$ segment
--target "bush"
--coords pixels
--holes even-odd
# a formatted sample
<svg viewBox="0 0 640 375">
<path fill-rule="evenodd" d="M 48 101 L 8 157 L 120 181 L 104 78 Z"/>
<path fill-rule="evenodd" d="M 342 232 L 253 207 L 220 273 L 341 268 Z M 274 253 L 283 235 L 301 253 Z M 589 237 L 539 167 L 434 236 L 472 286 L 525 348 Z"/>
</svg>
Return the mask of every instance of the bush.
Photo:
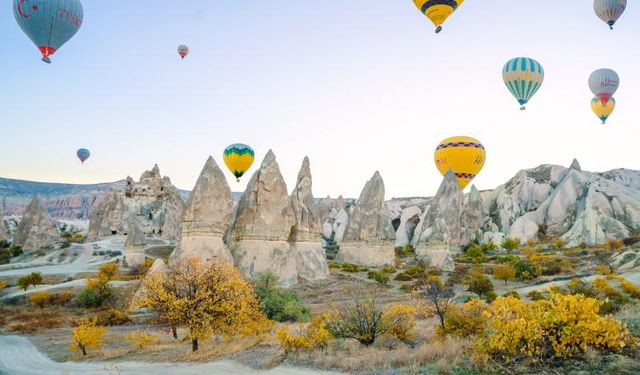
<svg viewBox="0 0 640 375">
<path fill-rule="evenodd" d="M 158 339 L 156 337 L 150 334 L 143 332 L 139 330 L 135 330 L 137 331 L 132 332 L 127 336 L 126 341 L 130 343 L 133 348 L 138 350 L 143 349 L 151 344 L 155 343 Z"/>
<path fill-rule="evenodd" d="M 2 280 L 0 280 L 0 289 L 2 289 L 6 288 L 8 284 L 7 283 L 6 281 Z"/>
<path fill-rule="evenodd" d="M 70 302 L 74 297 L 74 294 L 71 292 L 62 292 L 54 294 L 50 297 L 52 297 L 51 304 L 54 305 L 60 306 L 64 306 Z"/>
<path fill-rule="evenodd" d="M 503 294 L 503 297 L 511 297 L 515 298 L 520 299 L 520 296 L 518 292 L 514 290 L 509 290 Z"/>
<path fill-rule="evenodd" d="M 0 264 L 6 264 L 10 263 L 11 259 L 11 254 L 9 250 L 7 249 L 0 249 Z"/>
<path fill-rule="evenodd" d="M 504 238 L 501 244 L 501 247 L 509 252 L 510 252 L 514 251 L 518 249 L 520 244 L 520 240 L 517 238 L 512 238 L 506 237 L 508 238 Z"/>
<path fill-rule="evenodd" d="M 400 273 L 394 277 L 394 280 L 399 281 L 410 281 L 414 279 L 415 278 L 405 272 L 402 272 Z"/>
<path fill-rule="evenodd" d="M 125 312 L 112 308 L 112 309 L 101 311 L 96 315 L 97 324 L 101 326 L 116 326 L 126 324 L 131 321 L 129 317 Z"/>
<path fill-rule="evenodd" d="M 608 265 L 602 264 L 598 264 L 594 269 L 594 271 L 602 275 L 608 275 L 612 273 L 612 270 L 610 266 Z"/>
<path fill-rule="evenodd" d="M 305 321 L 309 319 L 310 314 L 307 308 L 303 306 L 295 292 L 285 290 L 280 287 L 278 276 L 269 271 L 257 275 L 255 282 L 255 292 L 262 304 L 262 309 L 269 319 L 282 322 L 287 321 Z"/>
<path fill-rule="evenodd" d="M 101 266 L 100 267 L 98 271 L 98 278 L 102 278 L 108 280 L 113 280 L 119 273 L 119 264 L 114 262 L 110 263 L 106 263 Z"/>
<path fill-rule="evenodd" d="M 73 235 L 72 240 L 79 243 L 83 241 L 84 241 L 84 237 L 81 233 L 77 233 Z"/>
<path fill-rule="evenodd" d="M 0 249 L 5 249 L 9 248 L 11 244 L 5 239 L 1 239 L 0 242 Z"/>
<path fill-rule="evenodd" d="M 415 338 L 414 330 L 416 325 L 416 319 L 417 311 L 415 307 L 402 304 L 398 304 L 392 306 L 384 312 L 383 317 L 384 323 L 387 327 L 387 334 L 391 335 L 396 338 L 404 342 L 409 342 Z"/>
<path fill-rule="evenodd" d="M 107 298 L 97 290 L 92 288 L 86 288 L 76 296 L 75 300 L 75 304 L 81 307 L 90 308 L 94 308 L 102 306 L 105 303 Z"/>
<path fill-rule="evenodd" d="M 532 280 L 540 276 L 541 272 L 540 267 L 536 266 L 529 261 L 520 260 L 513 265 L 516 271 L 516 277 L 522 280 L 527 281 Z"/>
<path fill-rule="evenodd" d="M 566 284 L 570 294 L 581 294 L 587 297 L 595 297 L 595 291 L 586 284 L 582 279 L 577 278 L 573 278 Z"/>
<path fill-rule="evenodd" d="M 69 239 L 68 240 L 72 238 L 72 234 L 68 232 L 65 232 L 61 234 L 61 237 L 65 239 Z"/>
<path fill-rule="evenodd" d="M 12 257 L 17 257 L 23 254 L 24 253 L 23 249 L 19 246 L 14 246 L 9 249 L 9 251 Z"/>
<path fill-rule="evenodd" d="M 40 308 L 44 308 L 46 306 L 50 305 L 52 301 L 52 296 L 46 291 L 40 291 L 42 292 L 37 292 L 33 293 L 29 296 L 29 300 L 31 304 Z"/>
<path fill-rule="evenodd" d="M 527 296 L 530 300 L 535 301 L 546 300 L 545 296 L 540 292 L 536 290 L 531 290 L 527 295 Z"/>
<path fill-rule="evenodd" d="M 437 328 L 440 335 L 451 335 L 462 338 L 466 338 L 478 335 L 484 331 L 486 323 L 486 319 L 484 316 L 484 311 L 489 306 L 479 298 L 475 298 L 463 304 L 451 308 L 445 318 L 444 330 L 442 327 Z"/>
<path fill-rule="evenodd" d="M 636 299 L 640 299 L 640 288 L 627 280 L 622 280 L 620 286 L 621 288 L 632 297 Z"/>
<path fill-rule="evenodd" d="M 300 329 L 300 333 L 296 335 L 291 334 L 288 327 L 283 327 L 276 332 L 276 338 L 286 353 L 296 352 L 300 351 L 326 348 L 330 342 L 334 340 L 334 338 L 327 327 L 325 320 L 327 316 L 319 316 L 313 318 L 309 324 L 304 329 Z"/>
<path fill-rule="evenodd" d="M 616 250 L 620 249 L 624 247 L 624 243 L 622 240 L 614 239 L 609 239 L 607 242 L 606 247 L 607 249 L 612 250 Z"/>
<path fill-rule="evenodd" d="M 483 251 L 486 253 L 494 252 L 498 250 L 499 248 L 499 246 L 492 241 L 489 241 L 488 243 L 483 246 Z"/>
<path fill-rule="evenodd" d="M 343 263 L 341 266 L 341 270 L 345 272 L 352 273 L 356 273 L 360 271 L 359 267 L 357 265 L 349 263 Z"/>
<path fill-rule="evenodd" d="M 42 284 L 43 281 L 42 274 L 38 272 L 34 272 L 30 274 L 25 276 L 24 276 L 18 280 L 18 286 L 25 291 L 27 290 L 29 286 L 36 286 L 40 284 Z"/>
<path fill-rule="evenodd" d="M 388 284 L 389 280 L 389 276 L 385 273 L 378 271 L 369 271 L 367 275 L 369 279 L 375 280 L 377 282 L 384 285 Z"/>
<path fill-rule="evenodd" d="M 392 266 L 386 265 L 379 269 L 379 272 L 387 274 L 392 274 L 396 273 L 396 268 Z"/>
<path fill-rule="evenodd" d="M 328 267 L 331 269 L 339 269 L 340 267 L 340 265 L 335 261 L 331 261 L 328 263 Z"/>
<path fill-rule="evenodd" d="M 479 272 L 475 271 L 469 277 L 466 282 L 469 291 L 474 293 L 482 297 L 486 296 L 488 292 L 493 291 L 494 287 L 489 278 Z"/>
<path fill-rule="evenodd" d="M 625 326 L 620 322 L 610 317 L 603 317 L 599 315 L 600 302 L 595 299 L 570 295 L 553 295 L 549 301 L 536 301 L 528 304 L 521 300 L 509 297 L 500 297 L 493 302 L 487 311 L 488 320 L 486 332 L 474 344 L 474 356 L 482 361 L 491 358 L 497 361 L 508 361 L 525 357 L 542 359 L 555 358 L 584 357 L 586 350 L 591 349 L 607 352 L 619 352 L 625 348 L 634 348 L 636 341 Z"/>
<path fill-rule="evenodd" d="M 362 299 L 356 299 L 354 303 L 350 304 L 344 304 L 329 316 L 327 320 L 327 326 L 332 335 L 337 338 L 354 339 L 366 346 L 372 345 L 378 337 L 388 332 L 388 327 L 384 322 L 382 309 L 378 306 L 375 294 L 372 294 Z"/>
<path fill-rule="evenodd" d="M 602 295 L 606 298 L 605 302 L 601 310 L 605 314 L 609 314 L 614 313 L 620 310 L 623 305 L 628 302 L 628 298 L 623 295 L 606 281 L 605 279 L 601 278 L 595 278 L 593 284 L 595 289 Z"/>
<path fill-rule="evenodd" d="M 465 257 L 463 257 L 472 261 L 472 262 L 479 263 L 486 261 L 486 257 L 481 247 L 477 245 L 473 244 L 469 246 L 465 252 Z"/>
</svg>

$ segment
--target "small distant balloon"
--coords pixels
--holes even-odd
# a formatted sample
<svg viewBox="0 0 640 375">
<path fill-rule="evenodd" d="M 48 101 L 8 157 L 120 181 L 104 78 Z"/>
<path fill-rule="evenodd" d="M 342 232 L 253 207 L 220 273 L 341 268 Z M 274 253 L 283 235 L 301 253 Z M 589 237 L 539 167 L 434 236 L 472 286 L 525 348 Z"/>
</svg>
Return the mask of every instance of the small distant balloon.
<svg viewBox="0 0 640 375">
<path fill-rule="evenodd" d="M 603 21 L 608 24 L 612 31 L 614 25 L 624 12 L 627 4 L 627 0 L 594 0 L 594 10 L 597 16 Z"/>
<path fill-rule="evenodd" d="M 603 104 L 597 97 L 594 97 L 591 102 L 591 106 L 593 111 L 596 115 L 602 122 L 603 126 L 609 117 L 613 112 L 617 103 L 613 97 L 610 98 L 607 103 Z"/>
<path fill-rule="evenodd" d="M 504 82 L 509 90 L 521 106 L 521 110 L 527 109 L 524 107 L 540 88 L 544 80 L 545 73 L 541 64 L 532 58 L 523 57 L 519 57 L 510 60 L 504 65 L 502 73 Z"/>
<path fill-rule="evenodd" d="M 238 181 L 249 169 L 254 162 L 255 154 L 252 148 L 244 144 L 237 143 L 229 146 L 223 151 L 223 159 L 228 169 L 231 171 Z"/>
<path fill-rule="evenodd" d="M 413 0 L 415 5 L 426 17 L 430 19 L 436 28 L 436 33 L 440 33 L 442 30 L 442 24 L 446 21 L 448 17 L 452 15 L 463 2 L 465 0 Z"/>
<path fill-rule="evenodd" d="M 434 161 L 438 169 L 443 176 L 451 169 L 457 178 L 458 184 L 462 190 L 475 178 L 483 168 L 486 158 L 486 152 L 484 146 L 475 138 L 464 136 L 458 136 L 445 139 L 437 146 L 434 157 Z"/>
<path fill-rule="evenodd" d="M 189 54 L 190 50 L 188 46 L 184 45 L 180 45 L 177 50 L 182 59 L 183 59 Z"/>
<path fill-rule="evenodd" d="M 594 95 L 605 105 L 608 101 L 614 95 L 618 88 L 620 83 L 620 79 L 617 73 L 610 69 L 598 69 L 591 74 L 589 78 L 589 86 Z"/>
<path fill-rule="evenodd" d="M 51 62 L 50 57 L 78 32 L 83 22 L 83 8 L 80 0 L 13 0 L 13 10 L 15 18 L 17 22 L 24 32 L 33 42 L 41 52 L 43 61 L 47 63 Z"/>
<path fill-rule="evenodd" d="M 83 163 L 87 160 L 88 160 L 91 154 L 89 150 L 84 148 L 82 148 L 77 151 L 77 156 L 81 162 L 82 163 Z"/>
</svg>

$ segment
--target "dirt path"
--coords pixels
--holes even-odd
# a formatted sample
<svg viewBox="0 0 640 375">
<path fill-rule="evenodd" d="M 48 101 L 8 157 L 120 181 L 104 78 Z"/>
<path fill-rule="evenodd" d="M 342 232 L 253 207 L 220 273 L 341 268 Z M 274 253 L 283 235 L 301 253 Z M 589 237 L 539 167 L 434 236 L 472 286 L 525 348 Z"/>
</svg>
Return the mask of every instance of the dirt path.
<svg viewBox="0 0 640 375">
<path fill-rule="evenodd" d="M 244 374 L 249 375 L 338 375 L 338 373 L 333 373 L 300 368 L 280 367 L 265 371 L 254 370 L 237 363 L 229 361 L 223 361 L 208 363 L 189 364 L 185 363 L 158 363 L 124 362 L 120 363 L 112 362 L 55 362 L 47 357 L 36 348 L 27 338 L 18 336 L 0 336 L 0 374 L 15 375 L 148 375 L 199 375 L 203 374 L 216 375 Z"/>
</svg>

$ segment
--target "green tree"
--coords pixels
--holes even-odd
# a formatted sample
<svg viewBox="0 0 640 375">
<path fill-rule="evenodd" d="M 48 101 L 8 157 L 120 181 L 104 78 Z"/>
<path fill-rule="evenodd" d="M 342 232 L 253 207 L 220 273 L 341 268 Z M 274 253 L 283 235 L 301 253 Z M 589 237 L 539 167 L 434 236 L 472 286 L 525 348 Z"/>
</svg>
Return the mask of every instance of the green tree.
<svg viewBox="0 0 640 375">
<path fill-rule="evenodd" d="M 520 243 L 519 239 L 507 237 L 508 238 L 504 238 L 501 244 L 501 247 L 506 250 L 510 253 L 513 251 L 517 250 L 519 247 L 519 243 Z"/>
<path fill-rule="evenodd" d="M 18 280 L 18 286 L 25 291 L 30 287 L 28 286 L 35 286 L 41 284 L 42 284 L 43 281 L 42 274 L 38 272 L 34 272 L 32 273 L 24 276 Z"/>
<path fill-rule="evenodd" d="M 482 297 L 486 297 L 488 293 L 494 290 L 493 284 L 489 278 L 483 274 L 477 271 L 473 271 L 469 277 L 466 282 L 468 286 L 468 290 Z"/>
<path fill-rule="evenodd" d="M 298 296 L 295 292 L 284 290 L 280 285 L 278 276 L 270 271 L 257 274 L 254 283 L 255 291 L 262 305 L 262 309 L 269 319 L 271 319 L 282 322 L 287 321 L 307 321 L 310 317 L 310 312 L 300 301 Z"/>
</svg>

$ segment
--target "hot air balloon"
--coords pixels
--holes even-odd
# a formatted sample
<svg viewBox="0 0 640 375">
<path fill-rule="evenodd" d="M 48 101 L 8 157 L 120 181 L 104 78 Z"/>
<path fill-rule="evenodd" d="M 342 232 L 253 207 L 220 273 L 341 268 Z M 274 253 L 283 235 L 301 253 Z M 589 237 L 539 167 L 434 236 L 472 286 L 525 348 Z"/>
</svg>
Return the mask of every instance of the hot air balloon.
<svg viewBox="0 0 640 375">
<path fill-rule="evenodd" d="M 597 16 L 602 20 L 609 25 L 609 26 L 613 31 L 613 26 L 620 17 L 624 12 L 627 4 L 627 0 L 594 0 L 594 10 Z"/>
<path fill-rule="evenodd" d="M 615 99 L 613 97 L 609 99 L 607 103 L 603 104 L 597 97 L 594 97 L 591 102 L 592 109 L 596 116 L 602 120 L 602 124 L 604 125 L 609 117 L 615 109 L 616 103 Z"/>
<path fill-rule="evenodd" d="M 606 104 L 610 98 L 614 95 L 618 88 L 620 80 L 618 74 L 614 71 L 610 69 L 598 69 L 591 74 L 589 78 L 589 86 L 594 95 L 604 104 Z"/>
<path fill-rule="evenodd" d="M 431 20 L 436 27 L 436 33 L 439 33 L 442 29 L 442 25 L 451 14 L 462 4 L 464 0 L 413 0 L 416 7 L 427 17 Z"/>
<path fill-rule="evenodd" d="M 533 59 L 524 57 L 519 57 L 510 60 L 505 65 L 502 73 L 504 82 L 509 90 L 520 104 L 522 110 L 526 109 L 525 105 L 539 89 L 544 80 L 544 70 L 540 63 Z"/>
<path fill-rule="evenodd" d="M 238 180 L 243 176 L 253 163 L 255 154 L 252 148 L 244 144 L 232 144 L 225 149 L 223 153 L 223 160 L 228 168 Z"/>
<path fill-rule="evenodd" d="M 190 51 L 188 46 L 184 45 L 180 45 L 177 50 L 182 59 L 183 59 L 188 55 Z"/>
<path fill-rule="evenodd" d="M 437 146 L 434 157 L 435 163 L 438 169 L 443 176 L 450 170 L 454 172 L 457 178 L 460 189 L 464 189 L 482 169 L 486 159 L 486 154 L 484 146 L 476 139 L 464 136 L 458 136 L 445 139 Z"/>
<path fill-rule="evenodd" d="M 13 7 L 14 15 L 18 23 L 27 36 L 31 39 L 41 52 L 43 62 L 50 63 L 50 56 L 53 54 L 78 32 L 83 22 L 83 8 L 80 0 L 13 0 Z"/>
<path fill-rule="evenodd" d="M 90 157 L 90 152 L 88 149 L 82 148 L 77 151 L 77 156 L 80 160 L 82 164 L 83 163 Z"/>
</svg>

